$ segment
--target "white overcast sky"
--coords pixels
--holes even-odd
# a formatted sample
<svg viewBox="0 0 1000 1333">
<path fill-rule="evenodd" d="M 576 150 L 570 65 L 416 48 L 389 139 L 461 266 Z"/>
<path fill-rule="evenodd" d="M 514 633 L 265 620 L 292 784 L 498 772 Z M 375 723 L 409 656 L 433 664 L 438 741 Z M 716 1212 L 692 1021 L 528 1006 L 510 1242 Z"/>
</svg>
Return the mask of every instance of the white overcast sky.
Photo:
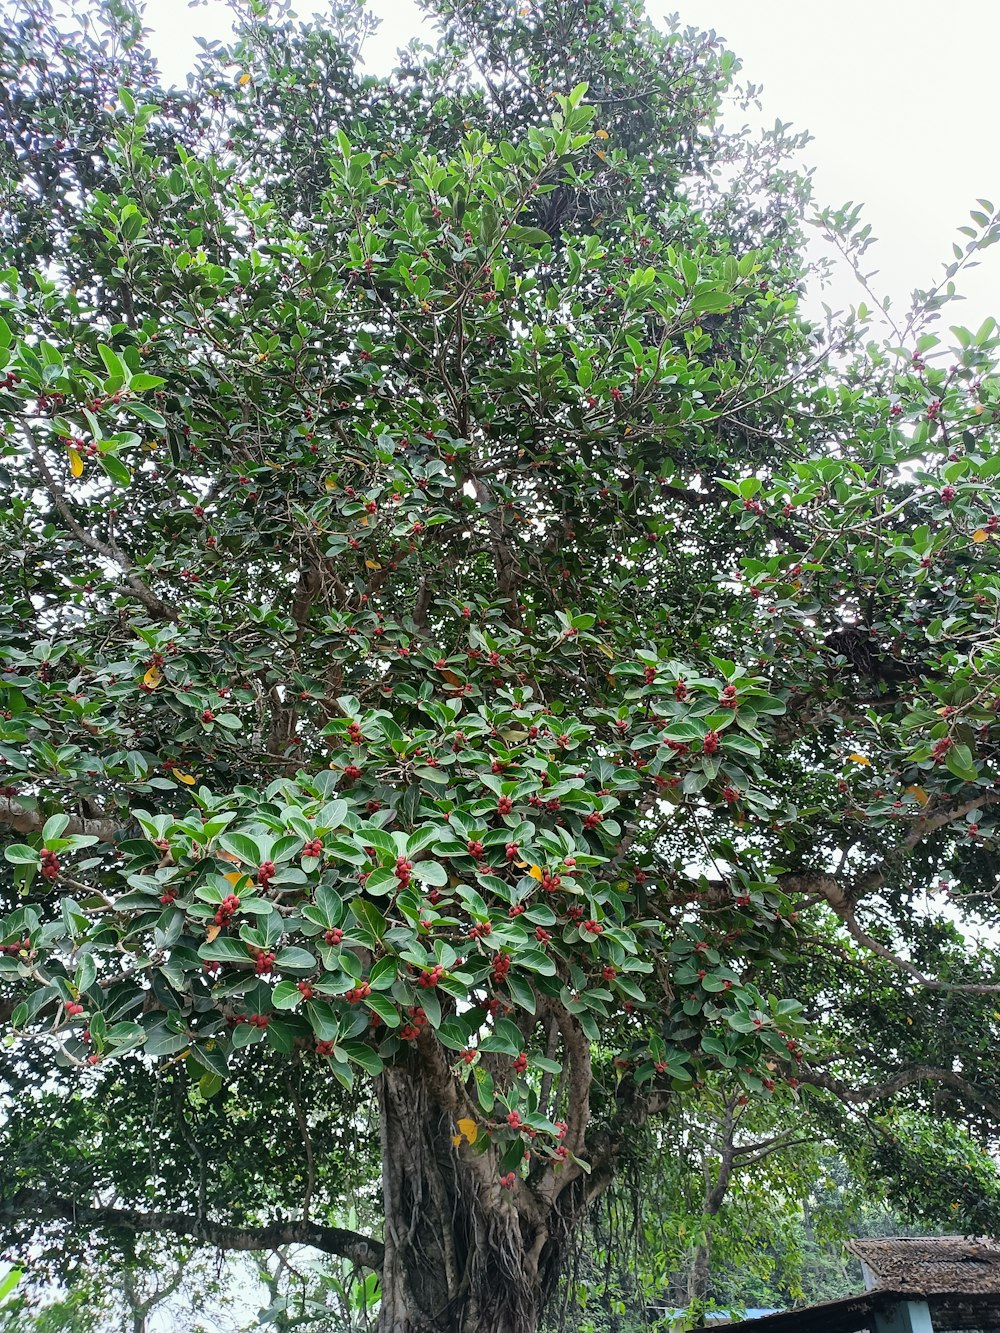
<svg viewBox="0 0 1000 1333">
<path fill-rule="evenodd" d="M 902 314 L 914 286 L 931 286 L 951 256 L 951 244 L 980 196 L 1000 204 L 1000 158 L 996 146 L 996 65 L 1000 42 L 1000 0 L 905 0 L 677 0 L 667 4 L 646 0 L 654 20 L 677 8 L 683 23 L 717 31 L 743 61 L 743 79 L 763 87 L 759 123 L 787 122 L 815 136 L 803 154 L 803 164 L 814 167 L 816 203 L 838 206 L 849 200 L 862 203 L 879 243 L 869 251 L 867 268 L 880 270 L 873 286 Z M 148 0 L 147 16 L 164 72 L 180 79 L 190 64 L 195 35 L 222 36 L 226 24 L 224 0 L 190 8 L 185 0 Z M 377 73 L 390 69 L 396 48 L 420 32 L 420 18 L 414 0 L 368 0 L 371 9 L 384 23 L 366 51 L 366 65 Z M 1000 248 L 984 252 L 982 266 L 969 272 L 961 288 L 968 299 L 946 311 L 945 322 L 977 326 L 988 313 L 1000 316 Z M 865 299 L 846 279 L 823 297 L 837 308 Z M 324 7 L 320 0 L 299 0 L 303 16 Z"/>
</svg>

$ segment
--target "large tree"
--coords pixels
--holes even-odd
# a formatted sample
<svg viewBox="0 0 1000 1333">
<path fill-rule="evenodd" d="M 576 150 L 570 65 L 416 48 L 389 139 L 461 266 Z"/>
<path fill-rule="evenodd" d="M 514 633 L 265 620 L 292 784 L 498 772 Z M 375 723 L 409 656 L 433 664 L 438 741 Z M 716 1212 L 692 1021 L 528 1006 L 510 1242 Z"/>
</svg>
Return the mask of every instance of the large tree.
<svg viewBox="0 0 1000 1333">
<path fill-rule="evenodd" d="M 0 398 L 5 479 L 0 823 L 7 839 L 0 939 L 8 1084 L 47 1088 L 46 1061 L 105 1099 L 171 1093 L 185 1139 L 117 1167 L 115 1204 L 81 1163 L 4 1167 L 2 1218 L 25 1249 L 38 1218 L 124 1234 L 160 1231 L 246 1251 L 304 1241 L 378 1273 L 382 1332 L 527 1333 L 537 1326 L 571 1240 L 641 1133 L 711 1083 L 735 1109 L 756 1098 L 902 1101 L 986 1136 L 997 1111 L 996 957 L 969 941 L 996 909 L 992 808 L 998 799 L 996 340 L 990 324 L 944 351 L 926 325 L 950 288 L 925 293 L 890 351 L 864 346 L 864 312 L 818 327 L 801 317 L 800 213 L 809 190 L 789 169 L 780 132 L 749 151 L 715 125 L 737 64 L 711 35 L 653 29 L 633 3 L 433 3 L 441 41 L 407 53 L 389 80 L 362 74 L 363 13 L 346 3 L 312 26 L 253 2 L 230 46 L 206 47 L 186 90 L 161 89 L 135 13 L 117 0 L 76 26 L 35 0 L 12 7 L 3 40 Z M 381 1236 L 341 1228 L 316 1194 L 327 1164 L 364 1128 L 381 1164 Z M 952 270 L 997 236 L 986 204 Z M 857 256 L 867 239 L 845 215 L 827 220 Z M 155 1169 L 165 1152 L 201 1162 L 197 1176 Z"/>
</svg>

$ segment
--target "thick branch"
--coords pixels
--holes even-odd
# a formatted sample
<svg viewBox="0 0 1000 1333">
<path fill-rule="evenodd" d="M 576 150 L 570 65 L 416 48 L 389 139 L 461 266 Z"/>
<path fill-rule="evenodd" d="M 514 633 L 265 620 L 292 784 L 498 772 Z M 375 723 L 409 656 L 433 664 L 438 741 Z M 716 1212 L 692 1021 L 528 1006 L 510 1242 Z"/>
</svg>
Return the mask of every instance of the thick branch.
<svg viewBox="0 0 1000 1333">
<path fill-rule="evenodd" d="M 929 1066 L 910 1066 L 898 1072 L 884 1083 L 850 1086 L 832 1076 L 813 1069 L 802 1070 L 802 1081 L 833 1092 L 841 1101 L 852 1104 L 861 1104 L 889 1097 L 906 1087 L 923 1082 L 935 1082 L 952 1088 L 968 1100 L 981 1107 L 996 1120 L 1000 1120 L 1000 1105 L 981 1092 L 976 1086 L 953 1071 Z"/>
<path fill-rule="evenodd" d="M 26 809 L 14 800 L 0 797 L 0 823 L 21 833 L 40 832 L 48 817 L 36 810 Z M 123 826 L 117 821 L 110 818 L 88 818 L 71 816 L 64 833 L 71 835 L 88 835 L 97 837 L 100 842 L 113 843 L 124 833 Z"/>
<path fill-rule="evenodd" d="M 380 1242 L 351 1231 L 303 1220 L 275 1223 L 259 1227 L 240 1227 L 219 1223 L 178 1212 L 149 1212 L 106 1206 L 93 1207 L 38 1190 L 23 1190 L 0 1202 L 0 1224 L 19 1221 L 38 1223 L 59 1219 L 79 1228 L 98 1228 L 136 1233 L 166 1233 L 189 1237 L 197 1243 L 231 1251 L 268 1251 L 290 1244 L 309 1245 L 325 1253 L 337 1255 L 367 1269 L 381 1270 L 383 1248 Z"/>
</svg>

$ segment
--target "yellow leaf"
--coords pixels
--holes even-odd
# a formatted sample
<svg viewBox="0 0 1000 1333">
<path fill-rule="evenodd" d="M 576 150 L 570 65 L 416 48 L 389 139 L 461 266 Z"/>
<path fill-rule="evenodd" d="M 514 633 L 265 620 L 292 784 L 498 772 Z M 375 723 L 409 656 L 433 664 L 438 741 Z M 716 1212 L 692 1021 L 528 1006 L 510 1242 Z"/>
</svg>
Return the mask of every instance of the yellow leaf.
<svg viewBox="0 0 1000 1333">
<path fill-rule="evenodd" d="M 84 470 L 84 463 L 81 454 L 74 448 L 70 448 L 68 451 L 70 470 L 73 477 L 77 478 L 81 476 Z"/>
<path fill-rule="evenodd" d="M 866 757 L 857 753 L 853 753 L 848 756 L 848 761 L 867 766 L 871 766 L 871 761 Z"/>
<path fill-rule="evenodd" d="M 370 559 L 365 559 L 365 567 L 371 570 L 378 570 L 382 567 L 378 562 Z"/>
<path fill-rule="evenodd" d="M 362 515 L 361 520 L 361 526 L 368 527 L 368 518 L 366 515 Z"/>
<path fill-rule="evenodd" d="M 331 476 L 325 479 L 325 488 L 329 493 L 339 489 L 337 481 L 335 477 Z"/>
<path fill-rule="evenodd" d="M 214 923 L 210 923 L 206 928 L 206 942 L 212 942 L 217 937 L 222 927 Z"/>
<path fill-rule="evenodd" d="M 528 872 L 529 876 L 534 879 L 541 881 L 543 877 L 543 872 L 539 866 L 532 864 Z"/>
<path fill-rule="evenodd" d="M 604 140 L 608 140 L 609 136 L 608 132 L 602 129 L 598 129 L 595 133 L 596 138 Z"/>
<path fill-rule="evenodd" d="M 173 776 L 179 781 L 187 785 L 194 785 L 196 781 L 195 777 L 189 774 L 184 773 L 178 769 L 174 768 L 171 771 Z"/>
<path fill-rule="evenodd" d="M 455 1135 L 451 1136 L 451 1140 L 453 1148 L 457 1148 L 461 1145 L 463 1137 L 460 1133 Z"/>
<path fill-rule="evenodd" d="M 470 1144 L 474 1144 L 478 1137 L 478 1127 L 475 1121 L 468 1118 L 463 1118 L 456 1121 L 457 1128 L 460 1132 L 459 1138 L 464 1137 Z"/>
<path fill-rule="evenodd" d="M 240 87 L 246 86 L 251 80 L 252 75 L 248 72 L 244 72 L 240 77 L 239 82 Z"/>
<path fill-rule="evenodd" d="M 229 883 L 235 887 L 243 878 L 243 874 L 240 872 L 229 872 L 224 875 L 224 877 Z"/>
<path fill-rule="evenodd" d="M 972 542 L 981 543 L 987 541 L 989 537 L 989 533 L 984 529 L 981 528 L 972 533 Z"/>
<path fill-rule="evenodd" d="M 910 795 L 923 807 L 928 803 L 929 798 L 925 790 L 920 785 L 910 785 L 905 790 L 905 794 Z"/>
<path fill-rule="evenodd" d="M 148 668 L 143 677 L 143 684 L 153 690 L 160 685 L 163 679 L 162 674 L 156 666 Z"/>
<path fill-rule="evenodd" d="M 606 154 L 603 150 L 597 149 L 599 150 L 595 150 L 595 156 L 602 161 L 606 161 Z"/>
<path fill-rule="evenodd" d="M 616 654 L 605 644 L 597 644 L 598 648 L 604 655 L 613 660 Z"/>
</svg>

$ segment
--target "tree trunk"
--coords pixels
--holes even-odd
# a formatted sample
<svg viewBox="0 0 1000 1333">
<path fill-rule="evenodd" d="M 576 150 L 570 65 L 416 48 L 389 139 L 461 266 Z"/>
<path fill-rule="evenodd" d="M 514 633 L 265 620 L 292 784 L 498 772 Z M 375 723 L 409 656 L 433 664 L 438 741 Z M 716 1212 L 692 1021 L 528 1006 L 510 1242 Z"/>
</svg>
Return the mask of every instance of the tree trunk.
<svg viewBox="0 0 1000 1333">
<path fill-rule="evenodd" d="M 452 1112 L 441 1106 L 433 1078 L 415 1062 L 413 1066 L 390 1067 L 379 1079 L 385 1246 L 378 1333 L 535 1333 L 547 1287 L 555 1278 L 555 1249 L 548 1220 L 537 1201 L 520 1184 L 517 1191 L 501 1189 L 495 1151 L 477 1154 L 466 1145 L 454 1146 Z"/>
</svg>

